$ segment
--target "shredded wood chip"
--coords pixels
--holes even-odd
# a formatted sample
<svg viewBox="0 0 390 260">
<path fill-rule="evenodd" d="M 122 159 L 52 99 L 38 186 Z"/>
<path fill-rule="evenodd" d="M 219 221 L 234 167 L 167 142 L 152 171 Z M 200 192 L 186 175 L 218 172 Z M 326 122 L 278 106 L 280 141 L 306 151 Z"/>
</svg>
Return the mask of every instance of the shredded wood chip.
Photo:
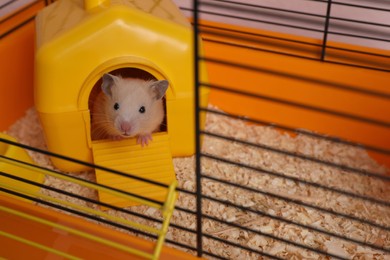
<svg viewBox="0 0 390 260">
<path fill-rule="evenodd" d="M 252 252 L 203 236 L 204 251 L 232 259 L 263 259 L 259 252 L 288 259 L 328 259 L 330 257 L 303 247 L 311 247 L 322 252 L 350 259 L 390 259 L 390 254 L 372 247 L 354 243 L 347 239 L 361 241 L 390 250 L 390 232 L 380 228 L 330 213 L 335 212 L 370 221 L 378 225 L 388 226 L 390 222 L 390 211 L 389 207 L 320 188 L 306 183 L 316 183 L 324 187 L 328 187 L 388 202 L 390 197 L 390 184 L 382 180 L 356 174 L 331 166 L 273 151 L 277 149 L 296 154 L 381 174 L 389 174 L 389 170 L 372 160 L 365 150 L 300 134 L 294 136 L 278 131 L 272 127 L 249 124 L 243 121 L 209 113 L 207 116 L 206 131 L 263 146 L 263 148 L 204 135 L 203 152 L 230 162 L 230 163 L 202 157 L 202 189 L 205 196 L 226 201 L 229 204 L 219 203 L 207 199 L 203 199 L 202 214 L 228 222 L 222 223 L 206 217 L 203 220 L 203 233 L 255 250 Z M 40 148 L 46 148 L 41 128 L 35 108 L 27 110 L 26 115 L 9 128 L 8 133 L 16 138 L 22 143 Z M 173 159 L 180 188 L 195 192 L 196 182 L 193 157 Z M 93 199 L 97 199 L 97 191 L 47 176 L 44 184 Z M 167 238 L 196 248 L 196 234 L 170 226 Z M 196 216 L 176 209 L 170 223 L 196 230 Z M 196 200 L 194 195 L 182 193 L 179 197 L 176 206 L 196 211 Z M 41 193 L 83 205 L 99 209 L 95 204 L 44 189 Z M 154 222 L 110 209 L 107 213 L 152 226 L 160 226 Z M 161 212 L 145 206 L 135 206 L 130 210 L 161 220 Z M 46 156 L 29 151 L 34 160 L 41 166 L 54 168 Z M 86 172 L 76 175 L 94 182 L 94 172 Z M 321 230 L 348 238 L 344 240 L 320 231 Z M 230 202 L 243 207 L 239 209 L 230 205 Z M 213 179 L 226 181 L 234 185 L 221 183 Z M 250 168 L 238 166 L 234 163 L 245 164 Z M 293 202 L 299 201 L 312 207 Z M 292 241 L 287 244 L 280 240 Z"/>
</svg>

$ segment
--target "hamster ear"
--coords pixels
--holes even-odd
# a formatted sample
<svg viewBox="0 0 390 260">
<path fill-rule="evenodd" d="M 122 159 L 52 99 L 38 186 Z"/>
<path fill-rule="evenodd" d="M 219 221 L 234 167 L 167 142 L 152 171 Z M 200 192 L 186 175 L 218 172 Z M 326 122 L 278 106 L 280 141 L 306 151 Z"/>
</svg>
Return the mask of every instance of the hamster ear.
<svg viewBox="0 0 390 260">
<path fill-rule="evenodd" d="M 150 86 L 150 90 L 152 94 L 153 98 L 154 98 L 157 100 L 161 99 L 165 94 L 169 84 L 167 80 L 159 80 L 161 81 L 156 81 L 151 84 Z"/>
<path fill-rule="evenodd" d="M 119 79 L 118 77 L 107 73 L 103 75 L 102 80 L 102 84 L 101 86 L 102 90 L 107 96 L 111 97 L 112 95 L 112 87 Z"/>
</svg>

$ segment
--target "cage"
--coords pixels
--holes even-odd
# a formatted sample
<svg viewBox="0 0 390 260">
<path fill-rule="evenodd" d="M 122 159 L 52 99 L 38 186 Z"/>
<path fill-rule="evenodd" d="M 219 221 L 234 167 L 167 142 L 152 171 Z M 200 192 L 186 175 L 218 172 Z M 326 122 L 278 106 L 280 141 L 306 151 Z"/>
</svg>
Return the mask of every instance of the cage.
<svg viewBox="0 0 390 260">
<path fill-rule="evenodd" d="M 209 105 L 200 104 L 199 92 L 195 91 L 196 156 L 173 159 L 180 193 L 165 240 L 167 245 L 163 247 L 161 257 L 184 258 L 195 255 L 213 259 L 387 259 L 390 254 L 390 228 L 389 125 L 389 30 L 388 18 L 390 13 L 389 4 L 383 1 L 272 1 L 175 1 L 184 13 L 191 17 L 194 27 L 194 80 L 197 88 L 210 90 Z M 51 190 L 50 196 L 66 201 L 50 206 L 45 198 L 33 196 L 29 199 L 56 209 L 47 209 L 2 196 L 0 206 L 10 208 L 21 207 L 23 212 L 46 219 L 46 215 L 37 215 L 37 209 L 56 216 L 68 225 L 81 224 L 99 230 L 98 236 L 103 238 L 107 235 L 126 239 L 129 232 L 148 240 L 157 241 L 148 233 L 128 229 L 112 216 L 128 218 L 128 214 L 135 215 L 144 223 L 159 227 L 160 214 L 149 207 L 118 208 L 101 202 L 91 192 L 46 179 L 41 192 Z M 32 96 L 4 117 L 3 129 L 22 140 L 23 125 L 38 118 L 36 113 L 32 108 L 23 116 L 26 110 L 32 106 Z M 64 207 L 67 201 L 90 208 L 101 206 L 110 207 L 97 219 L 85 209 Z M 27 24 L 1 38 L 13 42 L 16 48 L 15 37 L 31 26 Z M 6 77 L 19 93 L 29 89 L 29 83 L 17 84 L 18 77 Z M 79 256 L 52 242 L 53 247 L 34 250 L 42 255 L 44 250 L 54 249 Z M 72 213 L 108 226 L 108 227 L 67 216 L 63 212 Z M 199 77 L 199 66 L 207 65 L 208 82 Z M 42 133 L 39 129 L 29 129 L 29 135 L 39 139 Z M 198 54 L 197 35 L 201 35 L 204 53 Z M 76 178 L 77 183 L 94 176 L 66 174 Z M 39 242 L 35 236 L 19 233 L 20 237 Z M 0 227 L 3 232 L 14 234 L 18 229 Z M 0 249 L 0 253 L 7 257 L 19 254 Z M 2 187 L 1 192 L 15 194 L 14 190 Z M 206 116 L 205 128 L 201 127 L 200 116 Z M 8 237 L 6 249 L 16 245 Z M 18 68 L 29 67 L 28 63 L 19 61 Z M 8 97 L 6 103 L 15 93 L 4 90 Z M 36 149 L 31 141 L 24 149 Z M 4 220 L 11 221 L 13 217 L 5 216 Z"/>
</svg>

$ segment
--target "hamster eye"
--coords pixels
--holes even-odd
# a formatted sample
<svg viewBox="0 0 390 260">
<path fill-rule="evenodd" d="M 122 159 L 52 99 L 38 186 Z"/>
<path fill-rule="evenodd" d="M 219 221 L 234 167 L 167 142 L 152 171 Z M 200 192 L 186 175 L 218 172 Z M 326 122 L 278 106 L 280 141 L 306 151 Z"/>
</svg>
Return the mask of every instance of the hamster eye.
<svg viewBox="0 0 390 260">
<path fill-rule="evenodd" d="M 145 107 L 143 106 L 141 106 L 139 110 L 140 113 L 144 113 L 145 111 Z"/>
<path fill-rule="evenodd" d="M 118 105 L 120 104 L 116 103 L 114 105 L 114 109 L 117 110 L 118 110 L 120 106 Z"/>
</svg>

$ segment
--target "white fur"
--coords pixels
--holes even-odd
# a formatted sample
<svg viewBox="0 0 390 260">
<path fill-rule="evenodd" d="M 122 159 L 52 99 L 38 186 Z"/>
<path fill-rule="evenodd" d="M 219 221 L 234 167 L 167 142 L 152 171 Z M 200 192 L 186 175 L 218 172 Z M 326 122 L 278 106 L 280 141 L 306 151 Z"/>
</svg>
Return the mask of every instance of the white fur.
<svg viewBox="0 0 390 260">
<path fill-rule="evenodd" d="M 146 81 L 139 79 L 128 78 L 126 79 L 110 75 L 114 78 L 114 82 L 111 87 L 111 96 L 103 92 L 99 93 L 93 105 L 92 112 L 92 140 L 98 139 L 130 137 L 146 135 L 150 135 L 153 131 L 158 131 L 164 118 L 164 111 L 162 98 L 156 99 L 150 89 L 151 84 L 155 81 Z M 121 129 L 120 124 L 125 121 L 131 124 L 131 131 L 125 135 Z M 145 113 L 139 113 L 140 106 L 145 106 Z M 115 102 L 119 104 L 119 109 L 115 111 L 114 106 Z"/>
</svg>

